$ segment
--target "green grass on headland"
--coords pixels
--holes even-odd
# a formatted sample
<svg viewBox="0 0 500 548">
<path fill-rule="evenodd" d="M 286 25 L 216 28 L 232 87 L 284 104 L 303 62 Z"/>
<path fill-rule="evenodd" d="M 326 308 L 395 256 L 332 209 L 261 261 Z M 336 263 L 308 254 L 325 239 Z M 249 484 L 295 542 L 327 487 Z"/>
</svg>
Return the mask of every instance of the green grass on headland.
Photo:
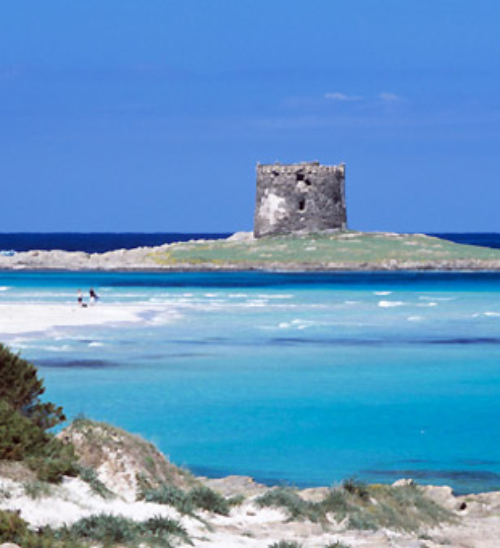
<svg viewBox="0 0 500 548">
<path fill-rule="evenodd" d="M 228 268 L 245 269 L 249 268 L 294 269 L 383 269 L 454 268 L 500 268 L 500 250 L 459 244 L 419 234 L 371 233 L 345 231 L 343 232 L 284 236 L 242 240 L 224 240 L 181 242 L 169 245 L 162 251 L 149 255 L 159 266 L 197 268 Z"/>
</svg>

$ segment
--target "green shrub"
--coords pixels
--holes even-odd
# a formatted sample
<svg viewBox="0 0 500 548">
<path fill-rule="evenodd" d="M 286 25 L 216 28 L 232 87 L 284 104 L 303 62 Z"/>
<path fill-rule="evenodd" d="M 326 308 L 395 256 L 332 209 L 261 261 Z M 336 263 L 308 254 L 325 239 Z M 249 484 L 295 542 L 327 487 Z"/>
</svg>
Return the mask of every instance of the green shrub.
<svg viewBox="0 0 500 548">
<path fill-rule="evenodd" d="M 285 541 L 281 540 L 283 541 L 276 542 L 268 546 L 268 548 L 302 548 L 302 544 L 299 543 L 294 541 Z"/>
<path fill-rule="evenodd" d="M 68 528 L 62 529 L 59 534 L 63 537 L 69 537 L 91 541 L 100 542 L 105 545 L 122 544 L 129 544 L 136 541 L 138 532 L 136 523 L 131 520 L 122 517 L 105 514 L 99 514 L 80 519 Z"/>
<path fill-rule="evenodd" d="M 179 521 L 165 517 L 153 517 L 143 522 L 139 525 L 139 529 L 142 535 L 151 542 L 156 542 L 157 544 L 162 541 L 168 545 L 172 536 L 182 539 L 185 543 L 192 544 L 189 538 L 187 531 Z"/>
<path fill-rule="evenodd" d="M 194 507 L 193 502 L 187 494 L 181 490 L 173 486 L 164 485 L 156 489 L 149 489 L 142 491 L 140 498 L 141 498 L 148 502 L 153 502 L 166 505 L 169 505 L 175 508 L 182 514 L 192 514 L 195 508 Z"/>
<path fill-rule="evenodd" d="M 41 451 L 49 440 L 48 435 L 30 420 L 11 407 L 11 405 L 5 400 L 0 400 L 0 460 L 22 460 L 26 455 L 35 454 Z"/>
<path fill-rule="evenodd" d="M 19 412 L 42 430 L 47 430 L 66 420 L 61 407 L 57 407 L 52 403 L 42 403 L 39 398 L 45 391 L 42 380 L 38 378 L 37 368 L 0 343 L 0 400 L 4 400 L 14 410 Z"/>
<path fill-rule="evenodd" d="M 100 514 L 87 517 L 80 520 L 69 527 L 64 527 L 56 532 L 56 537 L 63 540 L 84 541 L 93 543 L 97 542 L 105 546 L 114 546 L 118 545 L 133 546 L 141 545 L 171 547 L 173 537 L 181 540 L 185 543 L 191 544 L 187 531 L 178 521 L 164 517 L 154 517 L 142 522 L 138 522 L 122 517 L 105 514 Z"/>
<path fill-rule="evenodd" d="M 308 519 L 314 522 L 318 521 L 323 517 L 317 504 L 306 501 L 299 496 L 292 488 L 277 488 L 268 491 L 256 499 L 255 502 L 259 507 L 269 507 L 283 509 L 287 512 L 290 520 L 295 520 Z"/>
<path fill-rule="evenodd" d="M 0 544 L 7 543 L 13 543 L 25 548 L 83 548 L 83 545 L 76 539 L 66 539 L 64 540 L 57 538 L 57 533 L 49 527 L 40 529 L 37 531 L 30 530 L 27 523 L 16 512 L 4 511 L 0 510 Z"/>
<path fill-rule="evenodd" d="M 12 542 L 15 543 L 21 543 L 23 538 L 25 538 L 29 533 L 28 525 L 17 513 L 13 512 L 0 510 L 0 543 Z"/>
<path fill-rule="evenodd" d="M 173 486 L 167 485 L 163 485 L 155 489 L 145 489 L 141 491 L 140 497 L 148 502 L 153 502 L 161 504 L 169 505 L 177 509 L 181 514 L 193 515 L 195 510 L 199 509 L 218 514 L 228 516 L 231 506 L 242 503 L 242 498 L 227 499 L 215 491 L 207 487 L 203 486 L 197 487 L 187 492 L 185 492 Z"/>
<path fill-rule="evenodd" d="M 207 487 L 203 486 L 201 487 L 197 487 L 188 492 L 188 497 L 192 504 L 195 508 L 202 509 L 214 513 L 226 516 L 229 515 L 230 509 L 230 505 L 227 499 L 215 491 Z"/>
<path fill-rule="evenodd" d="M 39 398 L 44 392 L 43 382 L 38 377 L 36 368 L 0 343 L 0 460 L 23 461 L 36 472 L 41 481 L 59 481 L 63 475 L 76 475 L 76 459 L 72 445 L 65 445 L 47 430 L 66 420 L 61 408 L 51 403 L 42 403 Z"/>
<path fill-rule="evenodd" d="M 369 493 L 366 483 L 359 481 L 356 477 L 352 477 L 343 481 L 342 486 L 343 489 L 352 495 L 358 496 L 359 497 L 365 499 L 369 497 Z"/>
</svg>

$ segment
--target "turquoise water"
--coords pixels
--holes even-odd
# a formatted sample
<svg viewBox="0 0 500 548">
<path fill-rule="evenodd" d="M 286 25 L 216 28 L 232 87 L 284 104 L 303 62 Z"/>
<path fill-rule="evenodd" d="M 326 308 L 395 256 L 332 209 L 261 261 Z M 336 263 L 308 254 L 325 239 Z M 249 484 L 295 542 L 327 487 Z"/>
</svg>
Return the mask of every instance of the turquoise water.
<svg viewBox="0 0 500 548">
<path fill-rule="evenodd" d="M 300 486 L 332 484 L 353 475 L 365 480 L 387 482 L 409 475 L 424 483 L 452 485 L 458 493 L 500 488 L 500 274 L 476 274 L 244 274 L 27 273 L 0 273 L 0 303 L 62 304 L 73 308 L 77 288 L 95 287 L 103 299 L 98 306 L 137 304 L 140 308 L 137 321 L 89 327 L 53 327 L 44 333 L 0 334 L 0 338 L 38 365 L 47 385 L 47 397 L 63 405 L 69 418 L 81 413 L 140 434 L 157 444 L 174 462 L 206 475 L 246 474 L 269 483 L 284 482 Z"/>
</svg>

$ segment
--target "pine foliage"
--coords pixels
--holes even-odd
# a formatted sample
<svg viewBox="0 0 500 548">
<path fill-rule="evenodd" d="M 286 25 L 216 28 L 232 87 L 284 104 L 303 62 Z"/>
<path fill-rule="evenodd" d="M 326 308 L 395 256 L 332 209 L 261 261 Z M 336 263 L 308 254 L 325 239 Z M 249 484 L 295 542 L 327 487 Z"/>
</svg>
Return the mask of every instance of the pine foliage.
<svg viewBox="0 0 500 548">
<path fill-rule="evenodd" d="M 74 449 L 69 445 L 65 445 L 48 430 L 64 421 L 65 417 L 62 408 L 50 402 L 41 402 L 40 397 L 44 392 L 43 381 L 39 378 L 36 367 L 0 343 L 0 460 L 23 461 L 36 471 L 40 480 L 57 481 L 64 475 L 76 475 Z"/>
</svg>

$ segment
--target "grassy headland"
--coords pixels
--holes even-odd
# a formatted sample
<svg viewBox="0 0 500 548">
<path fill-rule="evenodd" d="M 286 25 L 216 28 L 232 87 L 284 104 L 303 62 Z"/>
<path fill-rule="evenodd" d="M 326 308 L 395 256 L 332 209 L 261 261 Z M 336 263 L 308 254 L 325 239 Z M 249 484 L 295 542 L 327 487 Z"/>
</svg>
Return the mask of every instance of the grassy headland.
<svg viewBox="0 0 500 548">
<path fill-rule="evenodd" d="M 149 256 L 161 267 L 196 269 L 212 268 L 231 269 L 336 270 L 416 270 L 422 269 L 437 270 L 459 269 L 486 270 L 500 268 L 500 250 L 459 244 L 419 234 L 369 233 L 346 231 L 335 233 L 323 233 L 308 235 L 295 235 L 254 239 L 250 238 L 176 243 L 162 248 Z"/>
<path fill-rule="evenodd" d="M 167 244 L 152 248 L 145 247 L 127 250 L 123 249 L 102 253 L 69 252 L 56 250 L 19 252 L 11 256 L 0 256 L 0 270 L 118 271 L 243 271 L 254 270 L 277 271 L 415 271 L 422 270 L 445 271 L 500 271 L 500 250 L 454 243 L 441 239 L 420 234 L 370 233 L 351 231 L 302 234 L 254 239 L 250 233 L 240 233 L 224 240 L 197 240 Z"/>
</svg>

